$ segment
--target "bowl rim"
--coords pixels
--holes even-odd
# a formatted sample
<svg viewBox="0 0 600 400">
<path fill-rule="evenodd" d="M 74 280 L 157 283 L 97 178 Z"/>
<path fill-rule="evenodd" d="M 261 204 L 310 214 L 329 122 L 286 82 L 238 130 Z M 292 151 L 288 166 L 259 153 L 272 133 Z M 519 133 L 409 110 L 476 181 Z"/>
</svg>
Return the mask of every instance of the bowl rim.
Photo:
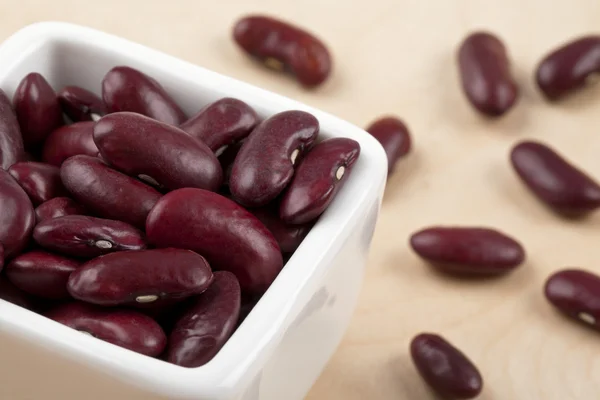
<svg viewBox="0 0 600 400">
<path fill-rule="evenodd" d="M 361 147 L 361 155 L 347 181 L 330 208 L 326 211 L 255 308 L 214 358 L 204 366 L 190 369 L 174 365 L 133 352 L 88 336 L 0 299 L 0 324 L 7 333 L 18 335 L 75 361 L 92 366 L 139 388 L 180 399 L 203 397 L 223 399 L 236 395 L 241 384 L 247 385 L 253 377 L 249 372 L 258 372 L 292 322 L 291 316 L 309 300 L 315 286 L 327 271 L 326 267 L 341 249 L 353 227 L 376 201 L 387 176 L 387 159 L 382 147 L 374 138 L 362 129 L 334 116 L 294 100 L 193 64 L 162 52 L 105 32 L 65 22 L 38 22 L 20 29 L 0 44 L 0 59 L 11 61 L 0 66 L 0 84 L 17 71 L 20 62 L 25 56 L 55 43 L 80 44 L 94 47 L 97 52 L 117 51 L 146 64 L 160 63 L 173 74 L 192 79 L 204 86 L 244 94 L 243 98 L 251 98 L 272 114 L 281 110 L 304 110 L 316 116 L 324 131 L 332 132 L 331 137 L 348 137 L 358 141 Z"/>
</svg>

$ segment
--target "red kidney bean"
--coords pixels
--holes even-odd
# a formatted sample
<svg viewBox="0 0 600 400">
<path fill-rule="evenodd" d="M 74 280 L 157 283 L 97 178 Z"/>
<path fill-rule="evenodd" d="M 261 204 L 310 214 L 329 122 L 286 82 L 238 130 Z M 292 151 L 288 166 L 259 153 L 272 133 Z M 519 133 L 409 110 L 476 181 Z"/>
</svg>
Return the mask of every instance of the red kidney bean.
<svg viewBox="0 0 600 400">
<path fill-rule="evenodd" d="M 589 176 L 571 164 L 552 149 L 544 144 L 533 141 L 524 141 L 513 147 L 510 157 L 513 167 L 521 179 L 536 196 L 557 212 L 567 214 L 582 214 L 594 210 L 600 206 L 600 186 Z"/>
<path fill-rule="evenodd" d="M 180 128 L 189 134 L 205 143 L 214 153 L 223 147 L 239 141 L 249 135 L 252 130 L 258 124 L 258 116 L 254 110 L 247 104 L 239 100 L 232 98 L 224 98 L 206 106 L 195 115 L 181 125 Z"/>
<path fill-rule="evenodd" d="M 33 235 L 36 242 L 43 248 L 76 257 L 91 258 L 116 251 L 131 250 L 143 250 L 146 245 L 142 232 L 124 222 L 79 215 L 70 215 L 43 221 L 35 227 Z"/>
<path fill-rule="evenodd" d="M 395 117 L 384 117 L 375 121 L 365 130 L 378 140 L 384 149 L 388 160 L 388 175 L 393 172 L 396 162 L 407 155 L 411 149 L 411 138 L 408 129 L 402 120 Z"/>
<path fill-rule="evenodd" d="M 70 215 L 85 215 L 87 212 L 85 208 L 71 199 L 66 197 L 57 197 L 40 204 L 35 210 L 36 224 L 49 219 Z"/>
<path fill-rule="evenodd" d="M 217 354 L 234 331 L 239 316 L 241 299 L 240 286 L 236 278 L 232 273 L 224 271 L 215 273 L 214 280 L 205 293 L 199 296 L 176 323 L 174 328 L 169 337 L 167 353 L 168 362 L 178 365 L 191 368 L 202 366 L 210 361 Z"/>
<path fill-rule="evenodd" d="M 59 171 L 65 186 L 77 201 L 87 208 L 100 216 L 125 222 L 143 229 L 145 225 L 146 217 L 161 196 L 159 192 L 147 185 L 136 180 L 113 169 L 97 158 L 82 155 L 72 157 L 63 163 Z"/>
<path fill-rule="evenodd" d="M 35 308 L 36 306 L 34 299 L 31 296 L 15 286 L 3 275 L 0 275 L 0 299 L 4 300 L 11 303 L 26 309 L 31 310 Z"/>
<path fill-rule="evenodd" d="M 139 305 L 143 306 L 149 303 L 156 305 L 166 301 L 183 299 L 204 292 L 212 281 L 213 275 L 210 267 L 203 257 L 189 250 L 168 248 L 139 251 L 128 251 L 115 253 L 96 258 L 88 262 L 72 274 L 69 279 L 68 290 L 74 298 L 90 303 L 107 306 L 119 305 L 123 304 L 135 306 Z"/>
<path fill-rule="evenodd" d="M 280 248 L 282 253 L 287 254 L 293 253 L 299 246 L 313 226 L 313 223 L 299 224 L 293 225 L 287 224 L 280 219 L 277 209 L 271 206 L 254 209 L 249 211 L 260 220 L 274 236 Z"/>
<path fill-rule="evenodd" d="M 301 111 L 286 111 L 275 115 L 261 123 L 244 142 L 233 164 L 229 186 L 232 194 L 240 204 L 250 207 L 257 207 L 265 205 L 279 195 L 291 180 L 294 173 L 294 166 L 301 156 L 310 149 L 319 132 L 319 122 L 315 117 L 308 113 Z"/>
<path fill-rule="evenodd" d="M 519 90 L 510 70 L 510 63 L 506 48 L 500 39 L 490 33 L 484 32 L 477 32 L 468 36 L 461 45 L 458 52 L 458 61 L 463 90 L 470 102 L 478 111 L 489 116 L 500 116 L 507 112 L 516 102 L 519 96 Z"/>
<path fill-rule="evenodd" d="M 107 309 L 88 304 L 73 302 L 58 307 L 47 313 L 46 317 L 69 327 L 113 344 L 148 356 L 155 357 L 159 356 L 166 346 L 167 341 L 166 336 L 159 325 L 149 317 L 135 311 L 123 309 Z"/>
<path fill-rule="evenodd" d="M 58 93 L 58 99 L 64 113 L 74 122 L 83 121 L 95 121 L 107 113 L 103 100 L 93 93 L 87 90 L 77 86 L 67 86 Z"/>
<path fill-rule="evenodd" d="M 17 117 L 19 122 L 24 143 L 26 148 L 34 148 L 42 143 L 51 132 L 63 124 L 63 118 L 61 109 L 56 94 L 53 89 L 43 76 L 38 73 L 31 73 L 23 78 L 16 90 L 13 101 Z"/>
<path fill-rule="evenodd" d="M 275 239 L 267 229 L 257 218 L 234 202 L 218 194 L 203 190 L 186 188 L 173 191 L 162 197 L 157 203 L 148 216 L 146 226 L 146 233 L 150 242 L 158 247 L 174 247 L 192 250 L 203 255 L 215 270 L 228 270 L 237 276 L 243 291 L 250 293 L 261 293 L 266 290 L 276 277 L 283 266 L 282 255 Z"/>
<path fill-rule="evenodd" d="M 19 162 L 12 165 L 8 170 L 11 175 L 25 191 L 35 206 L 56 197 L 65 196 L 67 193 L 61 181 L 59 168 L 55 166 L 43 163 L 35 162 Z"/>
<path fill-rule="evenodd" d="M 333 138 L 317 144 L 300 163 L 293 178 L 282 199 L 280 207 L 280 216 L 283 221 L 289 224 L 305 224 L 318 218 L 329 205 L 345 181 L 360 153 L 360 145 L 355 140 L 344 138 Z"/>
<path fill-rule="evenodd" d="M 578 38 L 547 54 L 537 67 L 536 76 L 537 85 L 548 100 L 557 100 L 579 89 L 585 85 L 593 75 L 600 73 L 600 35 L 586 36 Z"/>
<path fill-rule="evenodd" d="M 33 251 L 22 254 L 13 259 L 6 267 L 5 271 L 6 275 L 11 282 L 20 289 L 28 293 L 42 298 L 55 299 L 62 299 L 71 298 L 67 289 L 67 282 L 71 273 L 79 267 L 79 262 L 65 257 L 42 251 Z"/>
<path fill-rule="evenodd" d="M 579 269 L 565 269 L 552 274 L 547 280 L 545 284 L 545 295 L 549 302 L 562 312 L 570 317 L 574 318 L 589 325 L 595 329 L 600 331 L 600 277 L 594 273 Z"/>
<path fill-rule="evenodd" d="M 450 399 L 471 399 L 479 395 L 483 387 L 483 378 L 475 365 L 459 350 L 439 335 L 428 333 L 422 333 L 415 337 L 410 344 L 410 350 L 413 361 L 418 371 L 427 384 L 442 397 Z"/>
<path fill-rule="evenodd" d="M 0 170 L 0 211 L 0 242 L 4 246 L 5 258 L 10 259 L 22 251 L 25 247 L 30 239 L 35 220 L 34 210 L 30 199 L 24 191 L 6 170 Z"/>
<path fill-rule="evenodd" d="M 104 117 L 96 123 L 94 130 L 94 139 L 103 158 L 116 168 L 130 175 L 147 175 L 166 188 L 173 189 L 185 187 L 192 187 L 210 190 L 217 190 L 222 182 L 222 169 L 214 153 L 203 143 L 177 128 L 134 113 L 114 113 Z"/>
<path fill-rule="evenodd" d="M 525 250 L 517 241 L 498 231 L 486 228 L 464 227 L 432 227 L 419 231 L 411 236 L 410 243 L 414 251 L 421 257 L 429 261 L 437 268 L 444 272 L 453 273 L 479 275 L 491 275 L 509 272 L 524 262 L 525 258 Z"/>
<path fill-rule="evenodd" d="M 10 101 L 5 92 L 0 89 L 0 132 L 2 133 L 0 136 L 0 167 L 3 169 L 8 169 L 11 165 L 20 160 L 22 160 L 25 155 L 23 141 L 18 121 L 14 112 Z"/>
<path fill-rule="evenodd" d="M 52 165 L 59 166 L 69 157 L 81 154 L 91 156 L 98 156 L 99 151 L 93 139 L 94 122 L 84 121 L 64 126 L 52 132 L 45 142 L 42 154 L 42 160 L 47 163 Z"/>
<path fill-rule="evenodd" d="M 172 98 L 158 82 L 138 70 L 124 66 L 116 66 L 107 73 L 102 82 L 102 96 L 109 112 L 117 112 L 126 111 L 138 113 L 170 125 L 179 125 L 186 120 L 186 115 Z"/>
<path fill-rule="evenodd" d="M 332 68 L 332 62 L 330 54 L 324 43 L 306 31 L 280 20 L 264 16 L 248 16 L 238 21 L 235 25 L 233 31 L 233 37 L 237 44 L 250 55 L 264 62 L 267 66 L 279 70 L 288 69 L 302 85 L 308 88 L 315 87 L 323 83 L 328 77 Z"/>
</svg>

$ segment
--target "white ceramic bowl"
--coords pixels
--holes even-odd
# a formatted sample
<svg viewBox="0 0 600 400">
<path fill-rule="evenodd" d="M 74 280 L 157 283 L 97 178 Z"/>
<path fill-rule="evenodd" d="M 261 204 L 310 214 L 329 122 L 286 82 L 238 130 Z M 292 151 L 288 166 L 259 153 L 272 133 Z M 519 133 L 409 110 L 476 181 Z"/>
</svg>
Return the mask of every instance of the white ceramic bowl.
<svg viewBox="0 0 600 400">
<path fill-rule="evenodd" d="M 0 301 L 0 398 L 10 400 L 28 399 L 105 400 L 128 399 L 295 400 L 304 398 L 340 341 L 353 311 L 361 285 L 366 258 L 380 206 L 387 173 L 386 156 L 377 141 L 360 129 L 342 120 L 292 100 L 204 69 L 159 52 L 108 34 L 71 24 L 48 22 L 28 26 L 7 39 L 0 47 L 0 86 L 11 97 L 20 80 L 29 72 L 40 72 L 58 90 L 66 85 L 77 85 L 99 93 L 101 80 L 108 70 L 117 65 L 127 65 L 139 69 L 157 79 L 190 115 L 207 103 L 228 96 L 238 98 L 252 105 L 262 117 L 286 110 L 297 109 L 312 113 L 320 120 L 322 137 L 349 137 L 361 143 L 361 155 L 344 187 L 255 308 L 214 359 L 203 367 L 192 369 L 176 366 L 129 351 L 83 334 L 4 301 Z"/>
</svg>

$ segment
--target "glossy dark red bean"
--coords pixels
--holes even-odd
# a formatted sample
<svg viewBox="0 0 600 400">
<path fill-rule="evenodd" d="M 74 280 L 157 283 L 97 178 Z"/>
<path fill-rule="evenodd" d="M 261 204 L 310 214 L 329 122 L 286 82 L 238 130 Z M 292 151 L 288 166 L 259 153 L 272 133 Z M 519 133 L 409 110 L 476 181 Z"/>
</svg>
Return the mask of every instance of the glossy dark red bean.
<svg viewBox="0 0 600 400">
<path fill-rule="evenodd" d="M 91 258 L 118 251 L 131 250 L 141 250 L 147 247 L 142 232 L 125 222 L 78 215 L 68 215 L 43 221 L 35 227 L 33 237 L 38 244 L 46 249 L 75 257 Z"/>
<path fill-rule="evenodd" d="M 23 159 L 25 155 L 23 141 L 19 125 L 11 103 L 5 92 L 0 89 L 0 168 L 7 170 L 14 163 Z"/>
<path fill-rule="evenodd" d="M 523 141 L 512 148 L 510 157 L 513 168 L 527 187 L 542 201 L 559 213 L 576 215 L 585 213 L 596 209 L 600 206 L 600 186 L 587 174 L 573 165 L 549 147 L 541 143 L 533 141 Z"/>
<path fill-rule="evenodd" d="M 333 200 L 339 190 L 347 179 L 360 153 L 360 145 L 356 141 L 346 138 L 334 138 L 321 142 L 309 151 L 297 168 L 295 174 L 282 199 L 280 207 L 280 219 L 289 224 L 305 224 L 314 220 L 320 216 Z"/>
<path fill-rule="evenodd" d="M 25 147 L 28 148 L 34 148 L 43 143 L 50 133 L 64 123 L 61 108 L 56 94 L 53 89 L 43 76 L 38 73 L 31 73 L 23 78 L 16 90 L 13 100 L 14 106 L 19 123 Z"/>
<path fill-rule="evenodd" d="M 4 300 L 11 303 L 26 309 L 31 310 L 36 307 L 36 303 L 31 296 L 15 286 L 3 275 L 0 275 L 0 299 Z"/>
<path fill-rule="evenodd" d="M 265 205 L 277 197 L 292 179 L 296 162 L 310 149 L 319 132 L 319 122 L 315 117 L 308 113 L 301 111 L 285 111 L 277 114 L 262 122 L 250 135 L 245 141 L 235 159 L 231 174 L 229 185 L 232 194 L 240 204 L 250 207 L 257 207 Z"/>
<path fill-rule="evenodd" d="M 525 259 L 525 250 L 516 240 L 496 230 L 476 227 L 429 227 L 413 234 L 410 239 L 410 244 L 414 251 L 421 257 L 432 263 L 433 266 L 445 272 L 452 273 L 480 275 L 494 275 L 509 272 L 523 263 Z"/>
<path fill-rule="evenodd" d="M 476 32 L 468 36 L 461 45 L 458 52 L 458 62 L 463 91 L 473 106 L 480 112 L 489 116 L 500 116 L 506 113 L 516 102 L 519 96 L 519 89 L 511 73 L 510 62 L 506 48 L 499 38 L 488 32 Z"/>
<path fill-rule="evenodd" d="M 215 152 L 223 147 L 239 141 L 248 136 L 257 124 L 259 119 L 255 111 L 247 104 L 239 100 L 232 98 L 223 98 L 206 106 L 179 127 L 192 136 L 204 142 L 209 148 Z"/>
<path fill-rule="evenodd" d="M 56 197 L 64 197 L 67 193 L 63 185 L 60 176 L 60 171 L 58 167 L 48 164 L 37 162 L 19 162 L 12 165 L 8 170 L 11 175 L 25 191 L 35 206 Z"/>
<path fill-rule="evenodd" d="M 36 224 L 49 219 L 70 215 L 86 215 L 87 211 L 84 207 L 67 197 L 57 197 L 40 204 L 35 210 Z"/>
<path fill-rule="evenodd" d="M 210 361 L 220 350 L 233 332 L 239 317 L 241 298 L 240 286 L 235 276 L 229 272 L 223 271 L 215 273 L 214 280 L 207 290 L 194 301 L 176 323 L 169 337 L 167 356 L 168 362 L 178 365 L 191 368 L 202 366 Z"/>
<path fill-rule="evenodd" d="M 546 55 L 539 64 L 536 71 L 536 81 L 539 88 L 548 100 L 557 100 L 583 87 L 588 83 L 590 78 L 600 72 L 600 35 L 586 36 L 575 39 Z"/>
<path fill-rule="evenodd" d="M 94 129 L 94 140 L 103 158 L 116 168 L 130 175 L 136 176 L 141 175 L 149 176 L 161 185 L 169 189 L 175 189 L 185 187 L 192 187 L 210 190 L 217 190 L 222 182 L 222 169 L 214 153 L 203 143 L 175 127 L 138 114 L 125 112 L 107 115 L 97 122 Z"/>
<path fill-rule="evenodd" d="M 252 209 L 249 211 L 260 220 L 274 236 L 280 248 L 282 253 L 287 254 L 293 253 L 299 246 L 313 226 L 313 223 L 299 224 L 293 225 L 284 223 L 279 216 L 278 208 L 270 206 L 260 208 Z"/>
<path fill-rule="evenodd" d="M 121 347 L 152 357 L 157 357 L 163 352 L 167 342 L 166 336 L 161 327 L 150 317 L 135 311 L 123 309 L 105 308 L 78 302 L 73 302 L 58 307 L 46 313 L 46 317 L 74 329 L 91 335 L 97 338 Z"/>
<path fill-rule="evenodd" d="M 418 371 L 426 383 L 438 394 L 444 398 L 451 399 L 473 399 L 481 393 L 483 386 L 483 378 L 475 365 L 459 350 L 439 335 L 428 333 L 422 333 L 415 337 L 410 344 L 410 350 L 413 361 Z"/>
<path fill-rule="evenodd" d="M 239 20 L 235 25 L 233 31 L 233 37 L 237 44 L 250 55 L 262 61 L 268 66 L 277 70 L 287 70 L 292 73 L 301 84 L 308 88 L 315 87 L 323 83 L 329 77 L 332 67 L 332 61 L 330 53 L 324 43 L 313 35 L 302 29 L 280 20 L 265 16 L 249 16 Z"/>
<path fill-rule="evenodd" d="M 544 290 L 547 300 L 559 310 L 568 316 L 586 324 L 600 331 L 600 277 L 592 272 L 579 269 L 565 269 L 552 274 L 546 281 Z"/>
<path fill-rule="evenodd" d="M 159 247 L 174 247 L 192 250 L 204 256 L 214 270 L 227 270 L 235 274 L 243 290 L 248 293 L 262 293 L 268 288 L 283 267 L 282 255 L 274 237 L 258 219 L 234 202 L 218 194 L 199 189 L 186 188 L 173 191 L 162 197 L 147 217 L 146 230 L 149 242 Z"/>
<path fill-rule="evenodd" d="M 59 166 L 68 158 L 72 156 L 79 155 L 97 156 L 99 151 L 93 139 L 94 122 L 84 121 L 86 122 L 79 122 L 61 127 L 52 132 L 44 144 L 42 155 L 42 160 L 47 163 L 52 165 Z"/>
<path fill-rule="evenodd" d="M 107 73 L 102 82 L 102 96 L 109 112 L 119 112 L 126 111 L 138 113 L 167 124 L 178 126 L 186 120 L 186 115 L 175 101 L 157 81 L 138 70 L 124 66 L 116 66 Z"/>
<path fill-rule="evenodd" d="M 393 172 L 396 162 L 407 155 L 410 151 L 412 146 L 412 140 L 408 129 L 402 120 L 395 117 L 384 117 L 375 121 L 365 130 L 378 140 L 384 149 L 388 160 L 388 175 Z"/>
<path fill-rule="evenodd" d="M 65 161 L 61 167 L 60 174 L 65 186 L 77 201 L 96 214 L 102 217 L 123 221 L 138 227 L 144 229 L 147 215 L 162 195 L 158 191 L 139 181 L 113 169 L 97 158 L 81 155 L 72 157 Z"/>
<path fill-rule="evenodd" d="M 11 282 L 20 289 L 32 295 L 49 299 L 65 299 L 70 298 L 67 288 L 67 282 L 71 273 L 79 267 L 79 262 L 65 257 L 42 251 L 33 251 L 19 255 L 15 258 L 6 266 L 5 271 L 6 275 Z"/>
<path fill-rule="evenodd" d="M 73 122 L 84 121 L 95 121 L 107 113 L 103 100 L 95 94 L 83 88 L 76 86 L 67 86 L 58 93 L 58 99 L 63 111 Z"/>
<path fill-rule="evenodd" d="M 34 209 L 30 199 L 25 192 L 6 170 L 0 170 L 0 242 L 4 246 L 5 258 L 9 259 L 20 253 L 24 249 L 31 237 L 31 233 L 35 223 Z"/>
<path fill-rule="evenodd" d="M 203 257 L 191 251 L 171 248 L 138 251 L 127 251 L 110 254 L 93 259 L 82 266 L 69 277 L 68 290 L 74 298 L 90 303 L 107 306 L 121 305 L 144 306 L 150 303 L 154 306 L 166 301 L 179 300 L 204 292 L 212 281 L 213 277 L 210 266 Z"/>
</svg>

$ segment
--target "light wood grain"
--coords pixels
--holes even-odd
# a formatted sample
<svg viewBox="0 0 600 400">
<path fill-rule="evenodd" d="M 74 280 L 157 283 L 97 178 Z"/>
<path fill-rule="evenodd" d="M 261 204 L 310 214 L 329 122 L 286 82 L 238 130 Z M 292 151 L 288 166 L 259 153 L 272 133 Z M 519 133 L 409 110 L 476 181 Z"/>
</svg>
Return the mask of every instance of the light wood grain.
<svg viewBox="0 0 600 400">
<path fill-rule="evenodd" d="M 419 379 L 407 355 L 409 339 L 421 331 L 439 332 L 462 349 L 479 365 L 486 381 L 482 400 L 592 400 L 600 398 L 600 336 L 562 318 L 545 303 L 541 290 L 544 280 L 553 271 L 565 266 L 581 266 L 600 272 L 600 214 L 579 222 L 564 221 L 550 213 L 519 184 L 508 163 L 508 150 L 518 139 L 535 138 L 549 143 L 600 179 L 600 85 L 556 105 L 548 105 L 536 91 L 532 78 L 535 65 L 546 51 L 566 40 L 587 32 L 600 32 L 600 3 L 596 0 L 454 0 L 372 0 L 367 2 L 332 0 L 280 1 L 270 0 L 194 0 L 161 2 L 113 0 L 92 1 L 68 0 L 3 0 L 0 4 L 0 39 L 27 24 L 43 20 L 63 20 L 95 27 L 159 49 L 192 62 L 309 103 L 363 127 L 380 114 L 395 113 L 406 120 L 416 140 L 413 154 L 401 163 L 389 182 L 373 245 L 366 280 L 358 309 L 343 343 L 308 397 L 312 400 L 421 400 L 434 398 Z M 506 278 L 481 282 L 450 280 L 433 273 L 407 248 L 409 233 L 430 224 L 485 225 L 501 229 L 521 240 L 529 253 L 527 264 Z M 295 82 L 259 67 L 240 54 L 230 39 L 230 27 L 237 17 L 248 12 L 268 12 L 297 22 L 318 34 L 330 45 L 335 57 L 335 75 L 323 88 L 311 92 L 302 90 Z M 521 101 L 509 115 L 497 121 L 485 120 L 474 113 L 459 90 L 454 55 L 458 43 L 470 30 L 486 28 L 500 35 L 508 47 L 522 91 Z"/>
</svg>

